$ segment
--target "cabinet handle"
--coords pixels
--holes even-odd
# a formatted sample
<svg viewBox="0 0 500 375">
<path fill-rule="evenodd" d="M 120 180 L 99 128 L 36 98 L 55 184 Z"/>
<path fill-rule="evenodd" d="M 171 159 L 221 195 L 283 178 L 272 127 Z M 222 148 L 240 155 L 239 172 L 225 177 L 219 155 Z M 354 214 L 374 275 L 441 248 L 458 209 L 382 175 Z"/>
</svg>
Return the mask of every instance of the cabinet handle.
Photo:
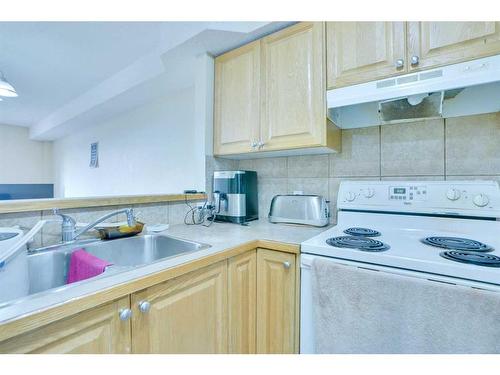
<svg viewBox="0 0 500 375">
<path fill-rule="evenodd" d="M 262 149 L 265 144 L 264 142 L 260 141 L 258 143 L 258 148 L 261 149 Z"/>
<path fill-rule="evenodd" d="M 411 57 L 411 65 L 418 65 L 419 63 L 419 56 L 415 55 Z"/>
<path fill-rule="evenodd" d="M 131 309 L 127 308 L 126 308 L 119 310 L 119 316 L 120 320 L 125 321 L 131 318 L 132 314 L 132 313 Z"/>
<path fill-rule="evenodd" d="M 402 59 L 398 59 L 395 64 L 396 68 L 400 68 L 404 67 L 404 60 Z"/>
<path fill-rule="evenodd" d="M 251 142 L 251 146 L 254 150 L 258 145 L 259 144 L 255 141 L 252 141 L 254 142 Z"/>
<path fill-rule="evenodd" d="M 151 305 L 150 302 L 146 301 L 140 301 L 138 304 L 139 310 L 143 313 L 147 313 L 150 309 Z"/>
<path fill-rule="evenodd" d="M 283 262 L 283 265 L 285 269 L 289 269 L 291 267 L 291 263 L 287 261 Z"/>
</svg>

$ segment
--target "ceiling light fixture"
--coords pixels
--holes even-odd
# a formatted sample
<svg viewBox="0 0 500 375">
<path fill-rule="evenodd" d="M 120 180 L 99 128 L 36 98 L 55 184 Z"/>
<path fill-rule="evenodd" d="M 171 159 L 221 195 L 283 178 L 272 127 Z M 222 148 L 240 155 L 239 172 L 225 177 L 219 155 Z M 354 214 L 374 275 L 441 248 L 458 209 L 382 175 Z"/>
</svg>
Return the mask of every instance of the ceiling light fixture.
<svg viewBox="0 0 500 375">
<path fill-rule="evenodd" d="M 16 91 L 12 85 L 7 81 L 3 73 L 4 72 L 0 72 L 0 96 L 7 97 L 17 97 L 18 95 Z"/>
</svg>

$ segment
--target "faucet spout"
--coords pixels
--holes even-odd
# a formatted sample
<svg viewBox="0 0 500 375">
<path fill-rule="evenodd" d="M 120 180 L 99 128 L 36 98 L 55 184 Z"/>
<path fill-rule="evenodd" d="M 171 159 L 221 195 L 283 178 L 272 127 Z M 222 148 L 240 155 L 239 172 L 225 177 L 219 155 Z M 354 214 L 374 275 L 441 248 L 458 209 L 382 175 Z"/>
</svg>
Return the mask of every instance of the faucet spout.
<svg viewBox="0 0 500 375">
<path fill-rule="evenodd" d="M 80 236 L 87 232 L 102 222 L 112 217 L 120 214 L 125 213 L 127 217 L 127 224 L 131 227 L 136 225 L 133 208 L 127 208 L 125 209 L 117 210 L 107 214 L 99 218 L 78 231 L 76 231 L 76 220 L 69 216 L 64 214 L 61 214 L 58 209 L 54 209 L 54 214 L 61 216 L 63 218 L 62 227 L 62 242 L 70 242 L 76 240 Z"/>
<path fill-rule="evenodd" d="M 62 228 L 61 226 L 62 232 L 62 242 L 68 242 L 72 241 L 75 235 L 76 229 L 76 220 L 74 219 L 70 216 L 62 213 L 56 208 L 54 208 L 53 211 L 54 215 L 56 215 L 61 216 L 62 220 Z"/>
</svg>

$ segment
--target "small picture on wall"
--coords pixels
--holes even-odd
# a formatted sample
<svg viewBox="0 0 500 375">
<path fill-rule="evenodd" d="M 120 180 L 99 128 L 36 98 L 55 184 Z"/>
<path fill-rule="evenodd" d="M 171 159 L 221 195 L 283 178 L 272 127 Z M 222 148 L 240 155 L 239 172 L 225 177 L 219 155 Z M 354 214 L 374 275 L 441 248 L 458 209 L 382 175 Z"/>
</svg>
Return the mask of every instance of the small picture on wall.
<svg viewBox="0 0 500 375">
<path fill-rule="evenodd" d="M 97 168 L 99 167 L 98 158 L 98 142 L 94 142 L 96 143 L 92 143 L 90 149 L 90 168 Z"/>
</svg>

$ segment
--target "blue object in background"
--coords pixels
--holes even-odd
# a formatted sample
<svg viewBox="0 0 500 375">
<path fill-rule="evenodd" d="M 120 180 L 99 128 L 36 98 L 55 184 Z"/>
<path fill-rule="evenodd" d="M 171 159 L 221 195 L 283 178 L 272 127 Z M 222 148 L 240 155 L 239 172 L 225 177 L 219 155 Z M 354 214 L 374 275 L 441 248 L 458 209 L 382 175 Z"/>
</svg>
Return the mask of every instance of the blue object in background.
<svg viewBox="0 0 500 375">
<path fill-rule="evenodd" d="M 34 199 L 47 198 L 54 198 L 54 184 L 0 184 L 0 200 Z"/>
</svg>

